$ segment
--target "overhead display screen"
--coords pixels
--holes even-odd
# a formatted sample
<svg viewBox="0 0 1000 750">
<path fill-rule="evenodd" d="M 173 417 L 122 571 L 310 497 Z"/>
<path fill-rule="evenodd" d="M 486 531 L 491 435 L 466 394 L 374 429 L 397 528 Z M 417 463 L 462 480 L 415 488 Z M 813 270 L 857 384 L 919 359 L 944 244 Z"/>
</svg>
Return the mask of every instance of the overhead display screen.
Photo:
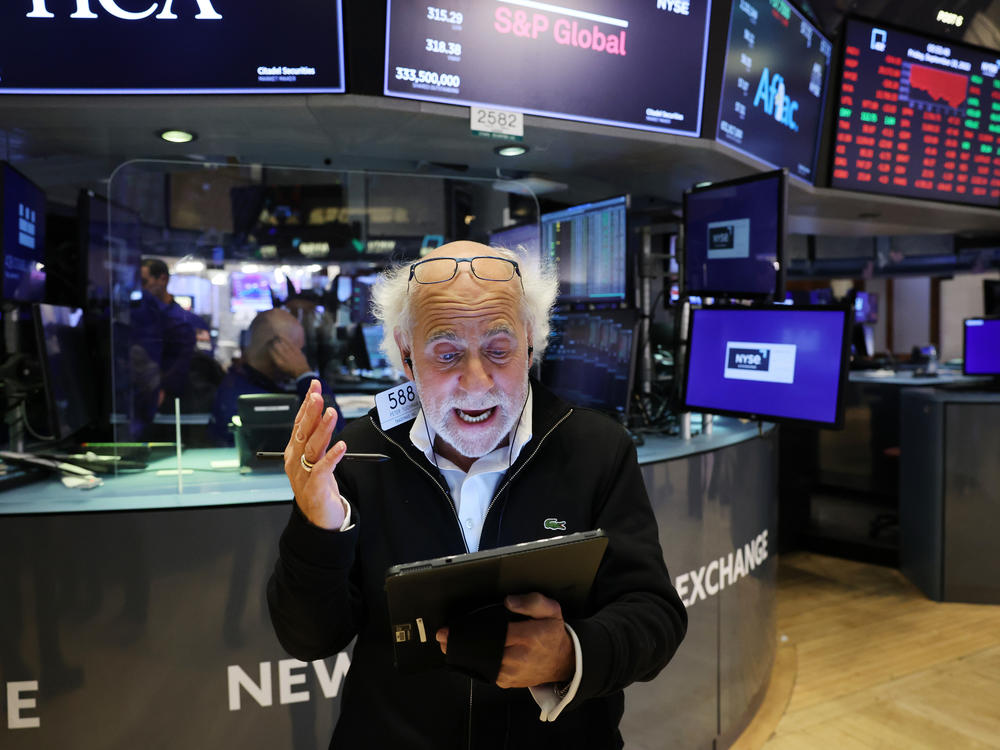
<svg viewBox="0 0 1000 750">
<path fill-rule="evenodd" d="M 845 28 L 844 54 L 831 185 L 837 187 L 896 195 L 991 206 L 1000 204 L 1000 78 L 1000 53 L 930 38 L 851 18 Z"/>
<path fill-rule="evenodd" d="M 797 9 L 784 0 L 733 0 L 716 140 L 776 167 L 786 167 L 790 175 L 814 183 L 815 166 L 832 45 Z"/>
<path fill-rule="evenodd" d="M 15 3 L 3 3 L 0 12 L 0 94 L 173 94 L 196 93 L 341 93 L 345 91 L 341 0 L 285 0 L 278 5 L 268 0 L 143 0 L 25 0 Z"/>
<path fill-rule="evenodd" d="M 700 133 L 710 0 L 565 0 L 555 3 L 526 0 L 452 0 L 443 6 L 388 0 L 385 95 L 456 104 L 490 106 L 532 114 L 694 136 Z"/>
</svg>

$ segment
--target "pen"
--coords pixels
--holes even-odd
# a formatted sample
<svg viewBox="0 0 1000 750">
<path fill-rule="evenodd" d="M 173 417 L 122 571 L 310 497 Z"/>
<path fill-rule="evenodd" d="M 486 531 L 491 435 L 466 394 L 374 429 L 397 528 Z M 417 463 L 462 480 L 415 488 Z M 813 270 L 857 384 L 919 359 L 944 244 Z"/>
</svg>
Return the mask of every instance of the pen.
<svg viewBox="0 0 1000 750">
<path fill-rule="evenodd" d="M 380 462 L 388 460 L 390 456 L 380 453 L 355 453 L 347 452 L 342 456 L 342 460 L 349 460 L 373 462 Z M 269 451 L 258 451 L 255 457 L 263 459 L 276 459 L 285 457 L 283 452 Z"/>
</svg>

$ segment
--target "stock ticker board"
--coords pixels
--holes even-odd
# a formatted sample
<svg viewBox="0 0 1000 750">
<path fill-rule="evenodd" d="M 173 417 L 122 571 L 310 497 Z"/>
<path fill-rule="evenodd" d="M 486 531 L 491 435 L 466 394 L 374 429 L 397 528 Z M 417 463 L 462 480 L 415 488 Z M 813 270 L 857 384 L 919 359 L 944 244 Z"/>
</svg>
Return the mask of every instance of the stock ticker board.
<svg viewBox="0 0 1000 750">
<path fill-rule="evenodd" d="M 994 207 L 1000 203 L 1000 55 L 988 50 L 936 40 L 851 18 L 846 27 L 841 85 L 839 95 L 831 183 L 834 187 Z"/>
</svg>

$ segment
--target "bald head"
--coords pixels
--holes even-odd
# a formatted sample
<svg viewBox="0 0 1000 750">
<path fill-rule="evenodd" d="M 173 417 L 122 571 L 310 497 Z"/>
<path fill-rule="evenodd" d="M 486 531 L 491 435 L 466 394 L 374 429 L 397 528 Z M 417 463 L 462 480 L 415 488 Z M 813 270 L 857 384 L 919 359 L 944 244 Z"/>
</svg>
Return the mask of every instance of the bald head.
<svg viewBox="0 0 1000 750">
<path fill-rule="evenodd" d="M 303 347 L 305 340 L 304 332 L 302 326 L 296 318 L 285 309 L 276 308 L 259 313 L 252 322 L 249 329 L 250 335 L 250 341 L 245 356 L 250 365 L 262 371 L 266 370 L 264 362 L 268 361 L 267 352 L 272 339 L 281 338 L 286 340 L 299 349 Z"/>
</svg>

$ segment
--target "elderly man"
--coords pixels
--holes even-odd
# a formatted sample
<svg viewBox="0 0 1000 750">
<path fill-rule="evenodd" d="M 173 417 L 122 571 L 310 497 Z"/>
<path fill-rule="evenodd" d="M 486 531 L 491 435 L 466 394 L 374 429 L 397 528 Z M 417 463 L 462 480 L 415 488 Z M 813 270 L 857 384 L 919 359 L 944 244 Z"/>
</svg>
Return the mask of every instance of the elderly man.
<svg viewBox="0 0 1000 750">
<path fill-rule="evenodd" d="M 557 283 L 548 273 L 518 267 L 513 254 L 467 241 L 440 246 L 420 262 L 388 271 L 374 288 L 375 310 L 384 327 L 386 352 L 414 383 L 423 409 L 409 422 L 382 430 L 376 411 L 348 426 L 339 442 L 328 449 L 336 415 L 322 408 L 315 383 L 301 410 L 284 456 L 295 498 L 268 593 L 272 621 L 282 645 L 303 661 L 330 656 L 357 638 L 331 747 L 454 748 L 620 748 L 625 685 L 654 677 L 672 657 L 686 630 L 686 614 L 664 566 L 657 530 L 630 438 L 610 418 L 566 404 L 529 377 L 529 366 L 544 350 Z M 511 592 L 504 605 L 522 618 L 508 624 L 500 669 L 494 685 L 445 668 L 416 675 L 397 674 L 383 588 L 385 571 L 394 564 L 477 550 L 600 527 L 610 539 L 584 616 L 564 621 L 559 603 L 537 593 Z M 391 459 L 383 464 L 340 462 L 349 444 L 353 451 L 386 453 Z M 435 634 L 446 651 L 447 628 Z"/>
</svg>

